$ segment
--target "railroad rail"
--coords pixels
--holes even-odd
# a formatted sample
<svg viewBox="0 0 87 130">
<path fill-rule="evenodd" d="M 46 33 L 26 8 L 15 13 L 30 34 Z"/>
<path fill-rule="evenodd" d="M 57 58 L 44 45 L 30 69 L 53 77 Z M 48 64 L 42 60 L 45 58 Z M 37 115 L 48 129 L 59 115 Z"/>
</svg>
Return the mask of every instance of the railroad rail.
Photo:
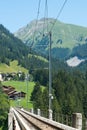
<svg viewBox="0 0 87 130">
<path fill-rule="evenodd" d="M 11 111 L 13 114 L 13 126 L 14 126 L 13 130 L 78 130 L 79 129 L 73 128 L 71 127 L 60 123 L 56 122 L 40 116 L 38 115 L 36 115 L 27 111 L 23 109 L 16 108 L 12 108 Z M 9 130 L 12 130 L 12 129 L 9 128 Z"/>
</svg>

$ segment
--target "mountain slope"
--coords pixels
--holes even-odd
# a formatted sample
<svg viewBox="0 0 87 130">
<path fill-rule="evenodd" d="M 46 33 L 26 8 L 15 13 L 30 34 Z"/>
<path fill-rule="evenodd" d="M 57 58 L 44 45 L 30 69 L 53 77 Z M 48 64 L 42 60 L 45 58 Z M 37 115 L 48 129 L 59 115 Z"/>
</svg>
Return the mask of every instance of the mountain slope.
<svg viewBox="0 0 87 130">
<path fill-rule="evenodd" d="M 48 60 L 45 58 L 39 56 L 34 53 L 36 52 L 34 52 L 27 47 L 22 41 L 15 37 L 14 36 L 14 35 L 9 32 L 3 25 L 0 25 L 0 71 L 3 72 L 16 72 L 21 69 L 21 71 L 23 70 L 24 72 L 28 70 L 28 72 L 32 67 L 33 69 L 47 67 L 48 65 Z M 10 64 L 11 63 L 15 64 L 14 66 Z M 17 61 L 16 65 L 15 63 L 14 60 L 15 61 Z M 26 68 L 27 70 L 23 69 Z"/>
<path fill-rule="evenodd" d="M 5 63 L 9 64 L 10 59 L 11 60 L 16 60 L 14 59 L 19 60 L 20 58 L 23 59 L 27 54 L 28 56 L 28 50 L 26 46 L 22 43 L 22 41 L 15 37 L 14 36 L 14 35 L 9 32 L 3 25 L 0 25 L 0 61 L 1 63 Z"/>
<path fill-rule="evenodd" d="M 18 61 L 17 68 L 18 66 L 17 70 L 20 66 L 25 68 L 30 71 L 37 69 L 48 68 L 48 54 L 47 49 L 49 48 L 43 48 L 42 46 L 38 48 L 38 46 L 34 45 L 35 43 L 33 45 L 33 48 L 32 49 L 30 49 L 20 40 L 18 38 L 14 37 L 14 35 L 9 32 L 3 25 L 0 25 L 0 60 L 1 66 L 3 69 L 2 65 L 4 65 L 5 68 L 6 66 L 6 72 L 8 71 L 7 68 L 7 67 L 12 70 L 11 71 L 11 72 L 14 71 L 14 68 L 9 68 L 10 66 L 11 61 L 15 61 L 14 60 Z M 55 72 L 59 69 L 66 68 L 64 69 L 69 69 L 66 64 L 62 61 L 56 58 L 55 58 L 56 59 L 52 58 L 52 63 L 53 69 Z M 64 57 L 65 55 L 64 56 L 65 52 L 67 56 L 69 49 L 67 48 L 53 48 L 52 51 L 52 56 L 54 55 L 56 57 L 56 53 L 59 55 L 57 56 Z M 45 43 L 43 42 L 48 40 L 48 37 L 47 36 L 43 36 L 43 40 L 42 38 L 41 41 L 36 43 L 36 44 L 43 44 Z M 35 49 L 39 50 L 37 52 L 36 54 L 36 52 L 32 50 L 34 48 Z M 45 57 L 42 57 L 41 55 L 44 51 Z M 3 70 L 1 69 L 0 69 L 1 72 Z M 3 64 L 4 62 L 6 64 Z M 87 44 L 82 44 L 85 45 Z M 37 54 L 39 53 L 40 55 Z M 36 41 L 38 41 L 37 39 Z M 60 54 L 61 52 L 61 56 Z M 53 46 L 53 43 L 52 44 Z"/>
<path fill-rule="evenodd" d="M 87 44 L 87 28 L 79 26 L 68 24 L 63 23 L 59 21 L 58 20 L 52 30 L 52 56 L 56 58 L 67 58 L 71 55 L 73 54 L 75 56 L 76 51 L 75 48 L 81 46 L 79 45 L 84 46 L 82 45 Z M 29 46 L 33 46 L 33 47 L 38 53 L 48 55 L 48 48 L 49 36 L 47 35 L 47 31 L 49 32 L 52 27 L 54 23 L 55 19 L 46 19 L 44 23 L 44 19 L 40 19 L 38 22 L 36 21 L 35 20 L 28 24 L 24 27 L 18 30 L 15 34 L 15 36 L 16 36 L 22 40 L 23 42 Z M 36 22 L 37 22 L 37 26 L 36 27 Z M 44 46 L 45 44 L 47 46 Z M 41 46 L 42 44 L 43 46 Z"/>
<path fill-rule="evenodd" d="M 10 64 L 11 65 L 8 65 L 4 63 L 0 63 L 0 72 L 3 73 L 12 73 L 13 72 L 18 73 L 18 71 L 20 71 L 26 73 L 29 71 L 23 67 L 20 66 L 22 65 L 18 65 L 18 61 L 14 60 L 15 61 L 11 61 Z"/>
</svg>

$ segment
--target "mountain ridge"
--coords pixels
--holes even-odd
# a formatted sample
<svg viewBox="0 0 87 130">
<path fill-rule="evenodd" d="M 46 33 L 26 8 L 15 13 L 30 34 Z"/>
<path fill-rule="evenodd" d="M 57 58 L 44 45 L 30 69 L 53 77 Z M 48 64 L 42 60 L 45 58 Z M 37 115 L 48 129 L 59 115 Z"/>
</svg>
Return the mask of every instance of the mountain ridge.
<svg viewBox="0 0 87 130">
<path fill-rule="evenodd" d="M 48 50 L 44 51 L 44 49 L 48 49 L 47 48 L 43 48 L 41 47 L 42 51 L 41 49 L 42 52 L 43 49 L 44 54 L 46 54 L 45 56 L 40 53 L 40 49 L 39 52 L 39 53 L 32 50 L 34 48 L 31 48 L 25 45 L 24 44 L 22 41 L 17 38 L 13 36 L 14 35 L 10 33 L 4 26 L 0 25 L 0 63 L 4 63 L 8 65 L 9 66 L 11 61 L 16 60 L 18 61 L 18 65 L 20 65 L 25 68 L 29 70 L 31 69 L 31 70 L 36 68 L 40 68 L 40 69 L 45 67 L 46 68 L 48 67 L 48 63 L 43 61 L 47 61 L 49 59 L 48 52 L 47 52 Z M 52 48 L 52 55 L 54 55 L 56 57 L 56 51 L 58 55 L 58 52 L 60 57 L 61 58 L 54 58 L 52 57 L 53 67 L 55 71 L 62 68 L 67 68 L 68 70 L 67 64 L 66 66 L 65 60 L 63 61 L 62 62 L 61 57 L 67 56 L 68 58 L 67 54 L 69 54 L 66 52 L 70 51 L 69 49 L 65 48 L 66 49 L 62 48 Z M 82 54 L 80 50 L 80 55 L 78 52 L 79 48 L 75 48 L 75 52 L 73 52 L 72 57 L 75 55 L 77 49 L 77 53 L 78 57 L 79 55 L 83 57 L 83 58 L 87 56 L 86 49 L 87 47 L 85 43 L 84 45 L 86 46 L 81 46 L 81 45 L 79 46 L 81 51 L 81 47 L 82 49 Z M 44 41 L 48 42 L 48 38 L 47 36 L 43 36 L 43 38 L 40 42 L 41 44 L 43 43 L 44 45 Z M 85 48 L 85 53 L 83 53 L 83 51 Z M 44 58 L 40 57 L 41 56 L 45 57 Z M 86 68 L 86 64 L 85 62 L 85 66 Z M 81 68 L 83 68 L 82 66 Z M 39 55 L 39 58 L 38 56 Z M 83 67 L 83 64 L 82 65 Z"/>
<path fill-rule="evenodd" d="M 52 30 L 52 53 L 54 58 L 67 58 L 73 54 L 76 55 L 74 51 L 76 47 L 79 47 L 81 45 L 87 44 L 87 27 L 84 27 L 71 24 L 68 24 L 58 21 L 57 20 Z M 31 46 L 32 46 L 33 43 L 33 48 L 36 49 L 37 52 L 40 51 L 40 53 L 44 53 L 43 52 L 47 54 L 48 52 L 48 46 L 49 39 L 47 35 L 46 36 L 47 31 L 49 32 L 53 25 L 55 21 L 55 19 L 54 19 L 48 18 L 50 19 L 46 19 L 44 23 L 44 19 L 41 19 L 37 21 L 32 21 L 24 27 L 18 30 L 14 35 L 22 40 L 26 45 Z M 42 47 L 44 48 L 36 47 L 40 45 L 40 44 L 44 45 L 45 43 L 47 46 L 47 47 Z M 37 22 L 37 26 L 35 26 L 36 24 Z M 64 55 L 62 53 L 63 51 Z M 43 36 L 44 33 L 44 38 Z M 62 55 L 64 56 L 61 56 Z"/>
</svg>

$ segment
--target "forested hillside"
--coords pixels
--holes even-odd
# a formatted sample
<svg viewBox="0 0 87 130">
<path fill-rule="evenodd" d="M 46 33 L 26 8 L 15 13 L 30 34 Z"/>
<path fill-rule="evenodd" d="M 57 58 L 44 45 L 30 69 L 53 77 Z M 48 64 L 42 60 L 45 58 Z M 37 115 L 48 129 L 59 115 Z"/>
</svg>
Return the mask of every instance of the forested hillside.
<svg viewBox="0 0 87 130">
<path fill-rule="evenodd" d="M 72 56 L 78 56 L 80 58 L 85 58 L 83 59 L 87 58 L 87 42 L 86 40 L 86 44 L 81 45 L 79 44 L 78 46 L 74 47 L 72 52 Z"/>
<path fill-rule="evenodd" d="M 61 70 L 53 77 L 52 82 L 52 94 L 54 98 L 53 97 L 52 104 L 52 109 L 55 114 L 56 112 L 61 113 L 65 115 L 70 115 L 75 112 L 79 113 L 79 112 L 83 113 L 87 118 L 87 95 L 87 72 L 84 74 L 79 71 L 68 72 L 63 70 Z M 48 102 L 49 98 L 48 89 L 48 84 L 47 82 L 47 87 L 42 91 L 40 84 L 43 82 L 39 81 L 40 83 L 36 83 L 36 84 L 31 96 L 31 100 L 33 101 L 34 107 L 35 109 L 39 107 L 41 110 L 48 110 Z M 44 82 L 45 84 L 45 79 Z"/>
<path fill-rule="evenodd" d="M 30 71 L 37 69 L 48 68 L 48 63 L 49 57 L 48 55 L 45 57 L 41 56 L 40 57 L 38 53 L 35 52 L 37 51 L 33 51 L 32 48 L 29 47 L 22 43 L 22 41 L 15 37 L 14 36 L 14 35 L 9 32 L 3 25 L 0 25 L 0 63 L 4 63 L 8 65 L 9 66 L 11 61 L 16 60 L 18 61 L 18 65 L 22 65 L 20 66 L 24 67 Z M 52 62 L 54 70 L 56 71 L 57 67 L 59 70 L 60 66 L 61 68 L 65 66 L 65 64 L 61 61 L 57 59 L 58 60 L 54 59 L 53 58 Z M 3 70 L 2 71 L 3 73 Z"/>
<path fill-rule="evenodd" d="M 14 35 L 9 32 L 3 25 L 0 25 L 0 63 L 4 63 L 8 65 L 10 65 L 10 61 L 16 60 L 18 61 L 18 65 L 20 65 L 28 69 L 29 69 L 32 67 L 30 66 L 35 67 L 34 69 L 38 67 L 43 67 L 44 65 L 45 64 L 46 64 L 43 59 L 39 59 L 38 56 L 32 56 L 34 55 L 31 49 L 31 52 L 30 50 L 27 46 L 22 43 L 22 41 L 15 37 L 14 36 Z M 31 53 L 32 55 L 30 56 L 27 54 Z"/>
<path fill-rule="evenodd" d="M 46 56 L 39 53 L 41 52 L 35 52 L 37 51 L 32 49 L 34 48 L 31 48 L 22 43 L 22 41 L 15 37 L 14 36 L 14 35 L 9 32 L 3 25 L 0 25 L 0 63 L 4 63 L 8 65 L 10 65 L 10 63 L 11 61 L 16 60 L 18 61 L 18 65 L 20 65 L 25 68 L 29 70 L 29 71 L 34 70 L 40 68 L 38 69 L 44 68 L 48 68 L 49 54 L 48 52 L 46 55 Z M 68 50 L 67 48 L 65 52 L 65 49 L 61 48 L 54 48 L 56 49 L 52 49 L 52 56 L 55 55 L 56 57 L 56 50 L 59 56 L 61 57 L 59 58 L 52 58 L 52 66 L 53 72 L 58 72 L 56 71 L 63 68 L 68 69 L 70 68 L 66 65 L 65 61 L 59 59 L 64 56 L 67 55 Z M 72 56 L 76 55 L 80 57 L 86 58 L 86 48 L 87 50 L 86 44 L 82 44 L 84 45 L 80 45 L 74 48 L 73 51 Z M 82 65 L 81 63 L 81 68 L 79 65 L 79 69 L 82 69 L 80 70 L 85 71 L 86 69 L 86 63 L 85 61 Z M 43 37 L 42 42 L 43 44 L 44 42 L 44 38 L 46 37 Z M 84 69 L 83 67 L 84 65 Z"/>
<path fill-rule="evenodd" d="M 13 34 L 11 34 L 6 28 L 5 29 L 3 25 L 0 25 L 0 61 L 1 63 L 5 63 L 9 65 L 9 61 L 12 60 L 17 59 L 15 60 L 23 59 L 23 56 L 24 58 L 27 54 L 28 56 L 28 50 L 26 46 L 22 43 L 22 41 L 14 37 Z"/>
</svg>

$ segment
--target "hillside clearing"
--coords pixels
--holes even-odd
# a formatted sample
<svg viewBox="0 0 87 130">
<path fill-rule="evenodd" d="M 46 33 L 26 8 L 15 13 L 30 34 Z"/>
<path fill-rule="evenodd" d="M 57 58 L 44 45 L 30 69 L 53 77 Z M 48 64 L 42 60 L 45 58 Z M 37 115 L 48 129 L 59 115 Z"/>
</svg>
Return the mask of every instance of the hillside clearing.
<svg viewBox="0 0 87 130">
<path fill-rule="evenodd" d="M 0 64 L 0 72 L 5 73 L 9 73 L 16 72 L 17 73 L 19 71 L 23 71 L 21 72 L 27 73 L 29 71 L 23 67 L 22 68 L 19 64 L 18 66 L 18 61 L 16 60 L 12 61 L 11 61 L 9 66 L 3 63 Z"/>
<path fill-rule="evenodd" d="M 27 101 L 27 97 L 28 95 L 28 108 L 31 108 L 32 107 L 32 103 L 30 102 L 29 101 L 30 101 L 30 97 L 34 87 L 35 83 L 33 82 L 28 82 L 28 84 L 25 80 L 24 82 L 20 81 L 6 81 L 2 82 L 2 84 L 8 86 L 12 86 L 18 91 L 22 91 L 26 93 L 26 97 L 24 98 L 23 98 L 16 100 L 10 100 L 10 105 L 13 106 L 22 106 L 26 108 Z"/>
<path fill-rule="evenodd" d="M 22 91 L 26 93 L 26 97 L 24 98 L 19 99 L 15 100 L 10 100 L 10 106 L 21 106 L 25 108 L 32 108 L 33 106 L 32 102 L 30 100 L 31 94 L 34 88 L 35 83 L 33 82 L 27 81 L 29 82 L 23 81 L 25 82 L 21 81 L 5 81 L 1 83 L 4 85 L 9 86 L 10 86 L 14 87 L 16 91 Z M 44 86 L 42 86 L 42 91 L 44 88 Z"/>
</svg>

